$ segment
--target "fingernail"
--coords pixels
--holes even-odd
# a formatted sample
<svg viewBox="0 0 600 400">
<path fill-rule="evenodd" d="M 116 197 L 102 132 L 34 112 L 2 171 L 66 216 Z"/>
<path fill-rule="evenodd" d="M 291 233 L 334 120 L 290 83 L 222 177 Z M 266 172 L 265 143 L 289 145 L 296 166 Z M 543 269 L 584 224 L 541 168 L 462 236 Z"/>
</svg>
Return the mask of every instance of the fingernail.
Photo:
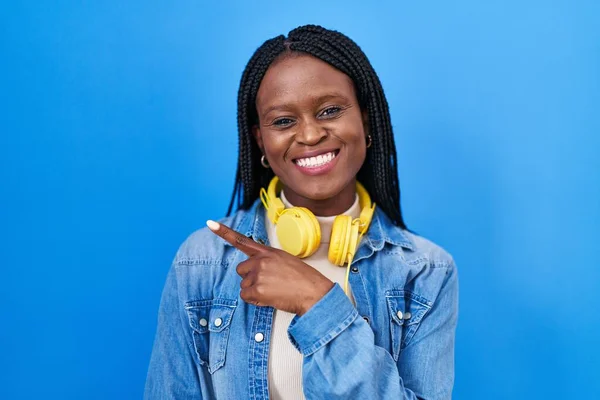
<svg viewBox="0 0 600 400">
<path fill-rule="evenodd" d="M 206 223 L 209 228 L 214 231 L 218 230 L 220 225 L 216 222 L 212 220 L 207 220 L 207 222 Z"/>
</svg>

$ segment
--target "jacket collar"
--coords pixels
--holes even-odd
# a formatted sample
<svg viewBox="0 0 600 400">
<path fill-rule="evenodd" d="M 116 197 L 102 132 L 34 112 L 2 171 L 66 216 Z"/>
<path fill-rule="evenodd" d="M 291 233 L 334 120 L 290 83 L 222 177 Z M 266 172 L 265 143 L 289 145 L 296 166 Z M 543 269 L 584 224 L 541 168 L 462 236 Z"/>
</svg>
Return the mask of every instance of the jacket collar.
<svg viewBox="0 0 600 400">
<path fill-rule="evenodd" d="M 375 251 L 383 249 L 385 242 L 409 250 L 415 250 L 414 244 L 402 229 L 394 225 L 387 215 L 383 211 L 376 207 L 371 223 L 367 232 L 360 244 L 357 250 L 354 261 L 370 256 Z M 260 243 L 269 245 L 265 222 L 265 210 L 259 198 L 257 199 L 232 228 Z"/>
</svg>

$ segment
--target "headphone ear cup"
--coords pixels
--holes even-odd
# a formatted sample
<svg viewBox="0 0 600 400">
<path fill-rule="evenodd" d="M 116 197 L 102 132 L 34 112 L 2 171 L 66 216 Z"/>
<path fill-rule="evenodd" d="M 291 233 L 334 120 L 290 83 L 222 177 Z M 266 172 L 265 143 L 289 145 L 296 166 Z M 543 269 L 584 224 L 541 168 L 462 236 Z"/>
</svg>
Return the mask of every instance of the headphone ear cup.
<svg viewBox="0 0 600 400">
<path fill-rule="evenodd" d="M 334 220 L 332 228 L 328 254 L 328 258 L 331 263 L 339 266 L 343 266 L 345 257 L 348 247 L 349 228 L 351 228 L 352 218 L 346 215 L 339 215 Z"/>
<path fill-rule="evenodd" d="M 353 221 L 351 217 L 346 215 L 338 215 L 335 219 L 333 224 L 328 255 L 329 262 L 342 267 L 347 262 L 349 262 L 349 254 L 355 255 L 357 246 L 358 246 L 359 232 L 359 221 L 355 220 Z"/>
<path fill-rule="evenodd" d="M 344 258 L 344 262 L 350 262 L 349 257 L 350 255 L 354 256 L 356 254 L 356 250 L 358 246 L 359 238 L 360 224 L 360 220 L 355 220 L 351 222 L 351 228 L 348 240 L 349 241 L 348 245 L 348 249 L 346 254 Z"/>
<path fill-rule="evenodd" d="M 300 207 L 286 209 L 281 213 L 276 227 L 276 231 L 279 242 L 283 250 L 295 256 L 302 258 L 308 257 L 316 251 L 320 243 L 321 236 L 320 227 L 318 221 L 312 212 L 306 208 Z"/>
<path fill-rule="evenodd" d="M 308 257 L 316 252 L 320 244 L 321 240 L 321 232 L 320 225 L 317 219 L 313 213 L 307 208 L 303 207 L 296 207 L 300 213 L 304 213 L 304 217 L 302 219 L 306 230 L 310 232 L 307 236 L 309 239 L 304 254 L 299 257 L 301 258 Z"/>
</svg>

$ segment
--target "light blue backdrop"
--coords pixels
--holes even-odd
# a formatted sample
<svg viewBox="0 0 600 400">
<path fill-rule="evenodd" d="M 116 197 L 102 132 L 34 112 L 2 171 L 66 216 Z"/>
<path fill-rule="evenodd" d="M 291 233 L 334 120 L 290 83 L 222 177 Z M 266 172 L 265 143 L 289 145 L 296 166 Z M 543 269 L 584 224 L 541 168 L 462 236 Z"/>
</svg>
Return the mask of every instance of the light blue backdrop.
<svg viewBox="0 0 600 400">
<path fill-rule="evenodd" d="M 456 351 L 455 399 L 533 399 L 600 398 L 600 267 L 598 253 L 600 214 L 600 7 L 597 1 L 473 1 L 427 2 L 251 2 L 225 6 L 225 2 L 179 1 L 76 2 L 4 2 L 0 9 L 0 224 L 1 228 L 0 331 L 0 399 L 125 399 L 141 397 L 154 333 L 159 296 L 169 264 L 179 244 L 208 218 L 223 217 L 232 188 L 236 156 L 236 91 L 242 69 L 255 48 L 266 39 L 305 23 L 318 23 L 346 33 L 362 46 L 380 75 L 389 100 L 397 140 L 404 213 L 410 227 L 447 248 L 457 259 L 460 276 L 460 312 Z"/>
</svg>

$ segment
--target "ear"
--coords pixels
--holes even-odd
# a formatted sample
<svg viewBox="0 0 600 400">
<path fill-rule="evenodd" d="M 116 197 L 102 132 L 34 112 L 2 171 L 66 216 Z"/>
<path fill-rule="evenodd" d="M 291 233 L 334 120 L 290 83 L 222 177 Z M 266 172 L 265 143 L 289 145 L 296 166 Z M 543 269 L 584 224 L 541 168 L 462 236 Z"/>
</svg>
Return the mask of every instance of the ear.
<svg viewBox="0 0 600 400">
<path fill-rule="evenodd" d="M 251 129 L 254 137 L 260 150 L 264 155 L 264 147 L 261 133 L 260 129 L 258 125 L 253 125 Z"/>
</svg>

